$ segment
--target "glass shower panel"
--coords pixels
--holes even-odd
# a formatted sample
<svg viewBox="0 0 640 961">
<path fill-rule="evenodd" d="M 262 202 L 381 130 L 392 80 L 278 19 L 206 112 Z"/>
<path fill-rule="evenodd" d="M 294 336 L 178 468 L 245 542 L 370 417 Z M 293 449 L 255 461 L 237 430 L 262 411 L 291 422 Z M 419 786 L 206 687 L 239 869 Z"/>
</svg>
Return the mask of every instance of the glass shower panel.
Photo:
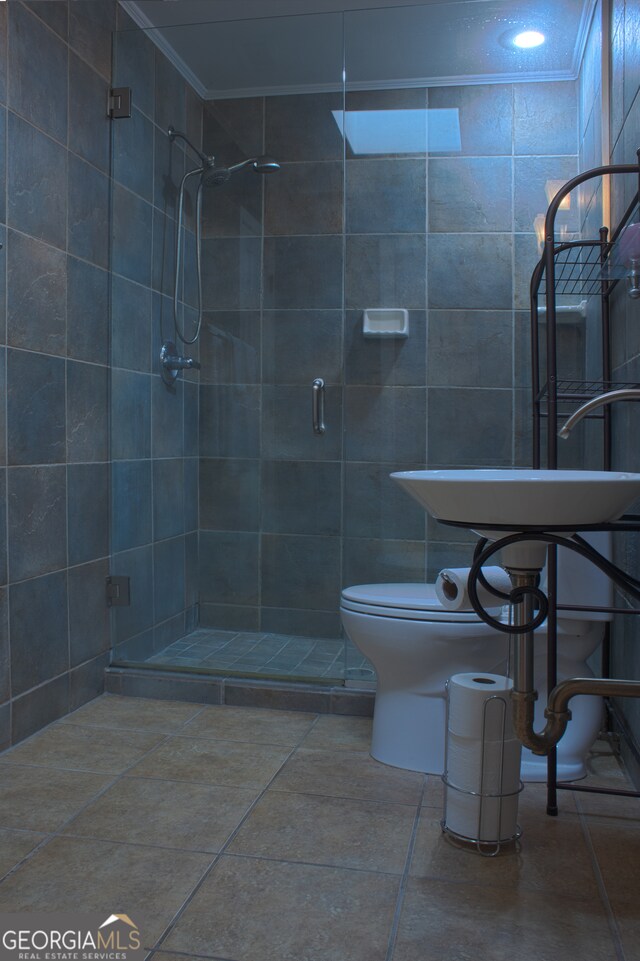
<svg viewBox="0 0 640 961">
<path fill-rule="evenodd" d="M 158 45 L 152 31 L 124 30 L 115 37 L 114 85 L 133 87 L 132 119 L 114 122 L 112 409 L 113 490 L 112 517 L 113 573 L 130 579 L 130 605 L 113 608 L 114 661 L 222 673 L 342 680 L 345 674 L 345 644 L 341 638 L 338 606 L 342 576 L 343 335 L 343 265 L 344 149 L 340 116 L 344 104 L 342 14 L 209 24 L 165 29 Z M 204 165 L 201 230 L 202 320 L 200 335 L 193 345 L 181 343 L 173 317 L 179 185 L 185 172 Z M 177 297 L 179 325 L 194 333 L 198 319 L 197 192 L 200 174 L 186 181 Z M 200 365 L 166 384 L 159 361 L 160 345 L 168 339 Z M 201 53 L 198 95 L 162 52 L 170 50 L 175 64 L 194 42 Z M 324 409 L 325 432 L 313 430 L 313 382 Z M 185 136 L 167 137 L 170 125 Z"/>
</svg>

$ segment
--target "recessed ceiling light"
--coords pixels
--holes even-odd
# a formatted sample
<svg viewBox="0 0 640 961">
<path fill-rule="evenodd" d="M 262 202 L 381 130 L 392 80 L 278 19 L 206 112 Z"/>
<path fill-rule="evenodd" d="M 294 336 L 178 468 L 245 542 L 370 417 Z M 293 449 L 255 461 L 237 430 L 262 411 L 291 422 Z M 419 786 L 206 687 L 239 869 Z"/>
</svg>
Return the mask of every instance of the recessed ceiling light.
<svg viewBox="0 0 640 961">
<path fill-rule="evenodd" d="M 529 49 L 539 46 L 545 42 L 545 36 L 538 31 L 532 30 L 528 30 L 518 33 L 513 39 L 513 44 L 518 47 L 524 49 Z"/>
</svg>

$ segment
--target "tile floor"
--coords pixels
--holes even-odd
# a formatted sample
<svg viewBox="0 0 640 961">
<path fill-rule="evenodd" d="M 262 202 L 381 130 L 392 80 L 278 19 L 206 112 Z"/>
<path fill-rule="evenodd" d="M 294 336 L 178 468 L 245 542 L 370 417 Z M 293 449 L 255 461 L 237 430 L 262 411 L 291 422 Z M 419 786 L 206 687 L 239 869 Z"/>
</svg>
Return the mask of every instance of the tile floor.
<svg viewBox="0 0 640 961">
<path fill-rule="evenodd" d="M 199 628 L 148 658 L 148 663 L 170 667 L 238 673 L 244 676 L 262 675 L 304 679 L 317 678 L 337 680 L 350 679 L 375 683 L 375 672 L 371 664 L 348 639 L 332 638 L 316 638 L 268 633 L 241 632 Z"/>
<path fill-rule="evenodd" d="M 362 718 L 148 700 L 104 695 L 0 756 L 0 912 L 75 909 L 128 913 L 139 926 L 153 961 L 211 958 L 231 961 L 575 961 L 640 961 L 640 800 L 562 792 L 558 819 L 544 814 L 545 786 L 527 784 L 520 803 L 521 842 L 488 859 L 453 845 L 441 832 L 442 787 L 439 779 L 382 766 L 368 756 L 370 721 Z M 592 756 L 592 781 L 622 785 L 625 779 L 614 758 L 603 751 Z"/>
</svg>

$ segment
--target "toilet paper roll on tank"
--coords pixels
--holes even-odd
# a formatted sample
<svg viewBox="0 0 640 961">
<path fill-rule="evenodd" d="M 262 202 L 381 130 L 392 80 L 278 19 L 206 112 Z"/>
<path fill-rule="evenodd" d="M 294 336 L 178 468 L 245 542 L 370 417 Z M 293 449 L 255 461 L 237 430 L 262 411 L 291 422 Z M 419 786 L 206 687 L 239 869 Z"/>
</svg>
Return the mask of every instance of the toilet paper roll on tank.
<svg viewBox="0 0 640 961">
<path fill-rule="evenodd" d="M 443 569 L 438 575 L 435 584 L 436 594 L 444 609 L 454 611 L 473 610 L 468 591 L 468 580 L 470 568 Z M 510 593 L 512 586 L 510 578 L 505 570 L 497 566 L 483 568 L 482 574 L 491 586 L 504 593 Z M 489 612 L 498 610 L 508 602 L 497 597 L 478 582 L 477 587 L 478 598 L 482 606 Z"/>
</svg>

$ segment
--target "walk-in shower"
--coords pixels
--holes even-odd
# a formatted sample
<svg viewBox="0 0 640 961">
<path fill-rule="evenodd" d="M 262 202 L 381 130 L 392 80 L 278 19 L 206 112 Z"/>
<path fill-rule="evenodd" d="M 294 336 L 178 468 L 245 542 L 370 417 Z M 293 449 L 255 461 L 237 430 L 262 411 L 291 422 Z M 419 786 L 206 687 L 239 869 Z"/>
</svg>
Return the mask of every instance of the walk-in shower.
<svg viewBox="0 0 640 961">
<path fill-rule="evenodd" d="M 546 181 L 571 179 L 578 165 L 576 82 L 554 79 L 571 68 L 577 22 L 567 20 L 560 36 L 521 62 L 498 42 L 502 27 L 483 3 L 429 3 L 406 6 L 118 31 L 112 82 L 133 87 L 132 119 L 114 121 L 114 183 L 112 414 L 112 573 L 130 578 L 130 606 L 112 608 L 114 664 L 300 679 L 329 684 L 371 683 L 372 669 L 341 636 L 339 594 L 345 585 L 433 581 L 442 567 L 469 565 L 471 550 L 467 534 L 430 523 L 389 478 L 390 472 L 428 467 L 527 466 L 530 456 L 522 313 L 529 305 L 528 280 L 539 255 L 533 221 L 547 207 Z M 363 329 L 364 311 L 389 307 L 408 311 L 408 338 L 376 337 Z M 157 366 L 157 346 L 176 320 L 176 343 L 193 344 L 193 357 L 168 358 L 180 371 L 167 387 Z M 143 3 L 171 19 L 190 5 Z M 457 43 L 459 21 L 480 39 L 475 47 Z M 569 232 L 579 230 L 578 211 L 562 212 Z M 465 264 L 465 284 L 453 282 L 458 264 Z M 322 432 L 317 402 L 324 399 Z"/>
</svg>

